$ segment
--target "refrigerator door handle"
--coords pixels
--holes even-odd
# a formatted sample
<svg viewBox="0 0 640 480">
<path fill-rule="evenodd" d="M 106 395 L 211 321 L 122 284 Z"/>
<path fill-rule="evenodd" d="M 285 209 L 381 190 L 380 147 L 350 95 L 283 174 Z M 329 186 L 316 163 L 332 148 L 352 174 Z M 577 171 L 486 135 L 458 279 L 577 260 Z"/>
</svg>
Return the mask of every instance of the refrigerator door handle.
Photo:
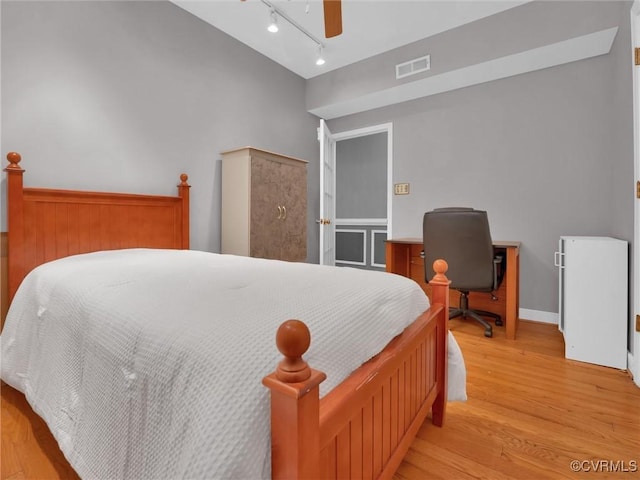
<svg viewBox="0 0 640 480">
<path fill-rule="evenodd" d="M 555 252 L 554 255 L 554 264 L 555 266 L 560 268 L 564 268 L 564 261 L 563 263 L 564 257 L 564 253 L 560 252 Z"/>
</svg>

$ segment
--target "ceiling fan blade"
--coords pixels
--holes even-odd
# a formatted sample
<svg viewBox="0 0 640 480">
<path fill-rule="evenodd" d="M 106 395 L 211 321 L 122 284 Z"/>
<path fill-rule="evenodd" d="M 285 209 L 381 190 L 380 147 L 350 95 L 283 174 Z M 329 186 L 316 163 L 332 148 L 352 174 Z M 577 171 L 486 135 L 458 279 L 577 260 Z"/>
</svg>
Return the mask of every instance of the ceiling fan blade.
<svg viewBox="0 0 640 480">
<path fill-rule="evenodd" d="M 342 33 L 342 19 L 341 0 L 323 0 L 325 32 L 325 37 L 329 38 L 337 36 Z"/>
</svg>

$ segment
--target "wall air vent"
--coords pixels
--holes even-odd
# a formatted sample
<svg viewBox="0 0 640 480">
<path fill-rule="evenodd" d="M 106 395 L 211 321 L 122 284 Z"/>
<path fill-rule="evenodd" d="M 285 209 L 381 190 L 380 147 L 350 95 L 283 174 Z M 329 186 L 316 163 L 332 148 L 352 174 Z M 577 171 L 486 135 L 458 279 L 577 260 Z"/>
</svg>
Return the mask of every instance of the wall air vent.
<svg viewBox="0 0 640 480">
<path fill-rule="evenodd" d="M 428 71 L 430 68 L 430 55 L 426 55 L 426 56 L 418 58 L 396 65 L 396 79 L 398 79 L 425 71 Z"/>
</svg>

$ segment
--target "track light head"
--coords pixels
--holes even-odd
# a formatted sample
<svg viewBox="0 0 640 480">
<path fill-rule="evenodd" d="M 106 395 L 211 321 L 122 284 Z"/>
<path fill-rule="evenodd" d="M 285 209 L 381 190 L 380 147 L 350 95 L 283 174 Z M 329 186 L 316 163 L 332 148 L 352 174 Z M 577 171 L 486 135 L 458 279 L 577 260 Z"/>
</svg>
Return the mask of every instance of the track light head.
<svg viewBox="0 0 640 480">
<path fill-rule="evenodd" d="M 323 50 L 322 46 L 319 46 L 318 49 L 318 55 L 316 61 L 316 65 L 320 66 L 325 64 L 325 58 L 324 60 Z"/>
<path fill-rule="evenodd" d="M 269 25 L 267 28 L 268 32 L 275 33 L 279 31 L 279 28 L 277 22 L 277 18 L 276 14 L 274 10 L 271 10 L 270 16 L 271 20 Z"/>
</svg>

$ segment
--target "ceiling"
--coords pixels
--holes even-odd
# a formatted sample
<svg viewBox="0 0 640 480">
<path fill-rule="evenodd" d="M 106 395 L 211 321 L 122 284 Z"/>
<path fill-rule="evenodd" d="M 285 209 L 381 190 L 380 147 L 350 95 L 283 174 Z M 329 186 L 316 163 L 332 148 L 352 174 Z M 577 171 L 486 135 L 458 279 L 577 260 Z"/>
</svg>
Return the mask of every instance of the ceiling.
<svg viewBox="0 0 640 480">
<path fill-rule="evenodd" d="M 326 40 L 324 34 L 322 0 L 266 0 L 289 17 L 323 44 L 326 63 L 319 67 L 315 63 L 318 53 L 318 46 L 315 42 L 282 18 L 278 18 L 279 32 L 270 34 L 266 28 L 270 20 L 270 8 L 261 0 L 171 0 L 177 5 L 304 78 L 310 78 L 384 52 L 528 2 L 528 0 L 342 0 L 343 34 Z"/>
</svg>

